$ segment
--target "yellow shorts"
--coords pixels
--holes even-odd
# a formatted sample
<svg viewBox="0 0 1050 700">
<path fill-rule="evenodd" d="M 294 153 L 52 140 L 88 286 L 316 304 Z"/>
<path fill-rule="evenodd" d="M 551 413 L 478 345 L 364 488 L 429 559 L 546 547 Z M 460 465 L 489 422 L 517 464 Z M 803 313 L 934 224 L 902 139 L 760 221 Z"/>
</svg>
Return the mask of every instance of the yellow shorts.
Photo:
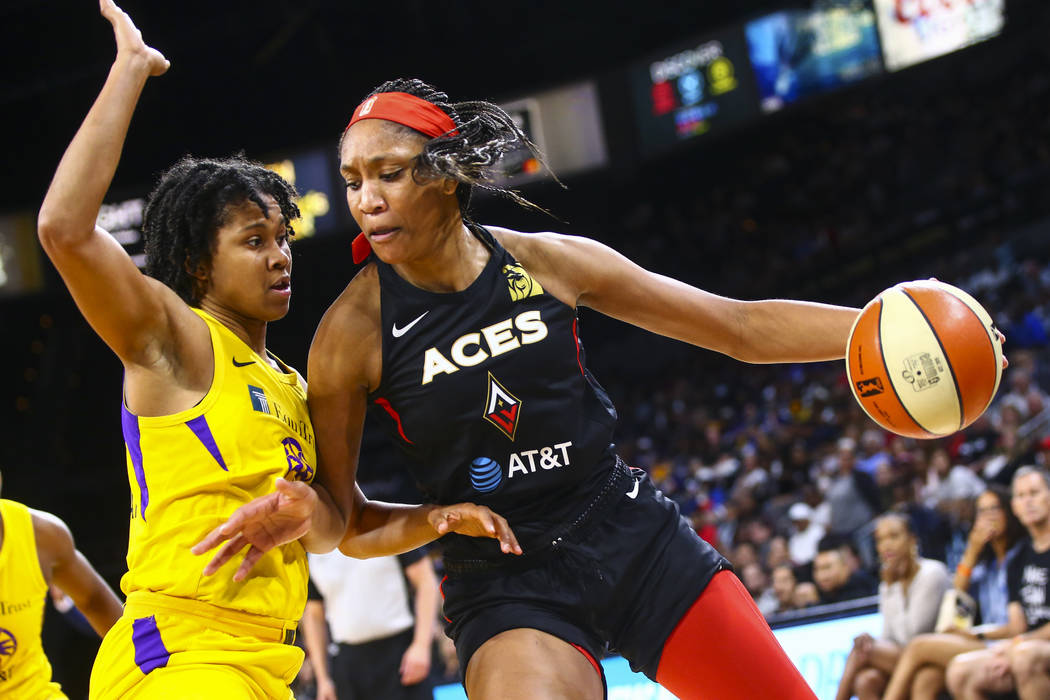
<svg viewBox="0 0 1050 700">
<path fill-rule="evenodd" d="M 305 653 L 289 642 L 294 638 L 295 622 L 229 610 L 198 601 L 144 592 L 130 593 L 123 615 L 105 636 L 95 661 L 91 676 L 89 697 L 93 700 L 138 699 L 225 700 L 294 700 L 290 686 L 302 664 Z"/>
</svg>

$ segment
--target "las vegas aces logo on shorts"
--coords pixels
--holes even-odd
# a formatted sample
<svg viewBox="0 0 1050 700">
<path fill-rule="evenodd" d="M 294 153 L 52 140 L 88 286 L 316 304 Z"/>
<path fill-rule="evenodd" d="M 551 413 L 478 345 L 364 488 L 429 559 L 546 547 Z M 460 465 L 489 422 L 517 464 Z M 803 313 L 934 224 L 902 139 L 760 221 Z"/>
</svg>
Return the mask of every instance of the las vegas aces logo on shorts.
<svg viewBox="0 0 1050 700">
<path fill-rule="evenodd" d="M 489 372 L 488 376 L 489 384 L 483 417 L 513 441 L 515 437 L 520 415 L 522 402 L 512 394 Z"/>
</svg>

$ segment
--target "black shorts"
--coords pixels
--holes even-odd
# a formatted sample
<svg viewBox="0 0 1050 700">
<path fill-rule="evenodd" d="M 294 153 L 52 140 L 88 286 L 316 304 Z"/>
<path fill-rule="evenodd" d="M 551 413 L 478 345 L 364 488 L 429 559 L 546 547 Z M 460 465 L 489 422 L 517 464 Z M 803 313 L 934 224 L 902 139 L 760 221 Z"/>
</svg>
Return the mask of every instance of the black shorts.
<svg viewBox="0 0 1050 700">
<path fill-rule="evenodd" d="M 632 668 L 655 680 L 663 646 L 681 619 L 717 572 L 730 568 L 728 561 L 698 536 L 680 514 L 678 505 L 661 494 L 644 471 L 626 468 L 619 459 L 603 489 L 572 523 L 553 533 L 549 545 L 505 563 L 445 560 L 447 577 L 443 584 L 446 633 L 454 640 L 463 674 L 473 653 L 490 638 L 510 629 L 527 628 L 539 629 L 586 650 L 599 661 L 607 649 L 625 656 Z"/>
<path fill-rule="evenodd" d="M 433 700 L 433 685 L 428 677 L 416 685 L 402 686 L 400 679 L 400 664 L 405 652 L 413 641 L 414 629 L 410 628 L 392 636 L 358 644 L 338 644 L 338 652 L 330 661 L 330 671 L 340 700 L 374 700 L 378 698 L 385 700 Z"/>
</svg>

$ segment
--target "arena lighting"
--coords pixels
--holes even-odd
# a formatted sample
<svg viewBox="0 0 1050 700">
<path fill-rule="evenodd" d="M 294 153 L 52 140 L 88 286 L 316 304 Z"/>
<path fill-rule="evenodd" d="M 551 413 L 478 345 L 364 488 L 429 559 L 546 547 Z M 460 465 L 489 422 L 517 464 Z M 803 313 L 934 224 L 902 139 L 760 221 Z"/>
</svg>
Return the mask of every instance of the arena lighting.
<svg viewBox="0 0 1050 700">
<path fill-rule="evenodd" d="M 35 232 L 35 219 L 32 213 L 22 213 L 0 216 L 0 298 L 39 291 L 43 285 L 43 276 L 38 243 Z"/>
</svg>

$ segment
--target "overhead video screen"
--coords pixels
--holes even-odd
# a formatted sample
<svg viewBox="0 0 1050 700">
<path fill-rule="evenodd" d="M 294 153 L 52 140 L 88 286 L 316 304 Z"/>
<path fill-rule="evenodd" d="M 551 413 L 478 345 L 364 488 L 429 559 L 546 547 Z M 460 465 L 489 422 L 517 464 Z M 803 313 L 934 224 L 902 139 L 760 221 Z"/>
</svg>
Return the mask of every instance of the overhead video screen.
<svg viewBox="0 0 1050 700">
<path fill-rule="evenodd" d="M 1004 0 L 874 0 L 885 63 L 888 70 L 895 71 L 951 52 L 998 35 L 1005 24 Z"/>
<path fill-rule="evenodd" d="M 738 28 L 672 48 L 635 65 L 630 70 L 631 90 L 639 132 L 640 150 L 645 154 L 652 154 L 759 114 L 753 76 L 747 65 L 747 45 Z"/>
<path fill-rule="evenodd" d="M 856 0 L 826 4 L 812 10 L 795 10 L 773 13 L 747 23 L 745 28 L 750 59 L 754 72 L 763 111 L 771 112 L 811 95 L 823 93 L 881 72 L 882 68 L 875 13 L 867 0 Z"/>
</svg>

